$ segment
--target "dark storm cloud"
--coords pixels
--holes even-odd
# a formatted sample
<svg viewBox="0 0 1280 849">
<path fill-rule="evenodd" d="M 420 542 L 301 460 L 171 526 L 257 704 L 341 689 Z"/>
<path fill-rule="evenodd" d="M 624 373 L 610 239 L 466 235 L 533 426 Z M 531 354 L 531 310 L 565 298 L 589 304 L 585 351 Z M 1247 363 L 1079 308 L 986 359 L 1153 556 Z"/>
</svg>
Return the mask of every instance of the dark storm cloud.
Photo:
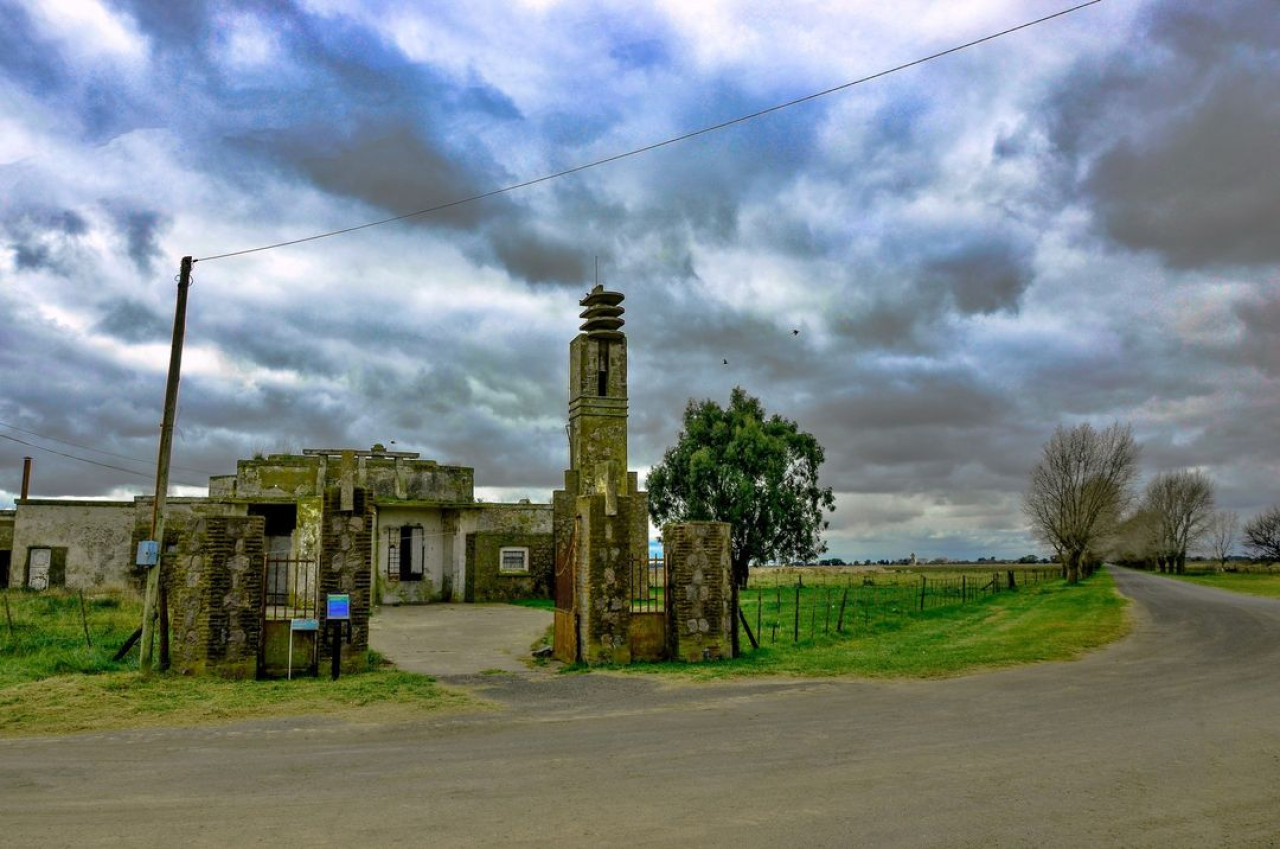
<svg viewBox="0 0 1280 849">
<path fill-rule="evenodd" d="M 1280 295 L 1273 292 L 1261 298 L 1237 304 L 1233 310 L 1244 326 L 1245 335 L 1240 348 L 1245 363 L 1272 379 L 1280 378 Z"/>
<path fill-rule="evenodd" d="M 10 241 L 9 248 L 13 251 L 15 265 L 20 272 L 47 269 L 58 271 L 68 268 L 73 261 L 68 251 L 79 238 L 89 233 L 89 224 L 82 215 L 72 210 L 36 206 L 25 210 L 14 209 L 0 220 L 0 229 Z"/>
<path fill-rule="evenodd" d="M 1030 250 L 1017 228 L 1007 227 L 1002 235 L 977 229 L 956 221 L 945 227 L 918 228 L 908 225 L 882 242 L 879 269 L 852 269 L 847 287 L 859 293 L 829 318 L 833 332 L 859 347 L 924 352 L 949 344 L 942 325 L 953 315 L 966 316 L 1016 312 L 1034 277 Z"/>
<path fill-rule="evenodd" d="M 95 331 L 107 334 L 126 342 L 141 343 L 165 341 L 170 336 L 171 328 L 169 321 L 157 313 L 148 305 L 130 298 L 122 298 L 105 303 L 101 309 L 102 315 L 94 327 Z"/>
<path fill-rule="evenodd" d="M 116 224 L 123 232 L 126 242 L 128 254 L 139 271 L 145 274 L 152 273 L 154 261 L 162 257 L 162 252 L 159 245 L 159 234 L 169 223 L 167 217 L 153 210 L 128 209 L 115 211 Z"/>
<path fill-rule="evenodd" d="M 1097 206 L 1099 223 L 1109 237 L 1130 248 L 1155 251 L 1175 268 L 1268 264 L 1280 261 L 1280 100 L 1274 94 L 1280 86 L 1280 18 L 1268 4 L 1237 2 L 1190 6 L 1169 2 L 1149 6 L 1143 17 L 1153 49 L 1118 54 L 1098 70 L 1083 71 L 1059 101 L 1050 117 L 1061 149 L 1084 158 L 1089 165 L 1081 189 Z"/>
<path fill-rule="evenodd" d="M 577 285 L 588 279 L 588 259 L 584 254 L 584 246 L 567 244 L 554 237 L 548 237 L 529 231 L 510 231 L 506 228 L 501 228 L 491 236 L 493 251 L 504 267 L 516 277 L 534 283 L 548 282 Z"/>
<path fill-rule="evenodd" d="M 939 287 L 949 292 L 956 309 L 963 314 L 984 314 L 1014 310 L 1032 278 L 1029 259 L 1025 252 L 1003 241 L 993 240 L 966 243 L 952 253 L 929 259 L 923 266 L 922 285 L 929 288 Z"/>
</svg>

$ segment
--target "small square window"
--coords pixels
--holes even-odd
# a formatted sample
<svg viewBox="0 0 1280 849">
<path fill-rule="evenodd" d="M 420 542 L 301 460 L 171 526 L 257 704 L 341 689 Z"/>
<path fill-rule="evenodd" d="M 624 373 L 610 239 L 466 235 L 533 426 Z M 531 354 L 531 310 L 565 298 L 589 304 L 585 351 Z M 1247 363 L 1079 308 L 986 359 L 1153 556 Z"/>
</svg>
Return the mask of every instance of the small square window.
<svg viewBox="0 0 1280 849">
<path fill-rule="evenodd" d="M 507 547 L 500 550 L 500 571 L 504 573 L 528 572 L 528 561 L 529 549 L 522 547 Z"/>
</svg>

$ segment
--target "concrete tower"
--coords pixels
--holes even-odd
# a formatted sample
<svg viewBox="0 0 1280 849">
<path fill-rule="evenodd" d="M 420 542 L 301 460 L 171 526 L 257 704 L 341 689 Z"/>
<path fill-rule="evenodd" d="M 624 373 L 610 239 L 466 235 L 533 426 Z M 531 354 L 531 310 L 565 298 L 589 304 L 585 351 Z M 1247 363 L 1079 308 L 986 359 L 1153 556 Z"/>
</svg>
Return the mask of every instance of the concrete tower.
<svg viewBox="0 0 1280 849">
<path fill-rule="evenodd" d="M 648 494 L 639 491 L 637 475 L 627 470 L 627 340 L 623 331 L 623 295 L 597 285 L 581 302 L 581 333 L 570 343 L 569 384 L 569 468 L 565 474 L 565 488 L 554 494 L 557 573 L 556 656 L 565 661 L 584 660 L 590 663 L 626 663 L 631 660 L 629 631 L 631 587 L 647 562 Z"/>
</svg>

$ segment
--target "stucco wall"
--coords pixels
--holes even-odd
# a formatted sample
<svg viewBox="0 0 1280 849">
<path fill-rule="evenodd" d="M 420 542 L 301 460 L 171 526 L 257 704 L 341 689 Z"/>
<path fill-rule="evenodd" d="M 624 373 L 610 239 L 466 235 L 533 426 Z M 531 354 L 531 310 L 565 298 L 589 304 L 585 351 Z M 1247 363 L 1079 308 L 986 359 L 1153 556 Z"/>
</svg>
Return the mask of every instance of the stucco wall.
<svg viewBox="0 0 1280 849">
<path fill-rule="evenodd" d="M 553 536 L 553 510 L 550 504 L 499 504 L 485 504 L 473 513 L 466 524 L 466 600 L 480 602 L 510 600 L 520 598 L 551 598 L 554 567 Z M 527 548 L 529 552 L 529 568 L 527 573 L 503 573 L 500 569 L 500 552 L 503 547 Z"/>
<path fill-rule="evenodd" d="M 10 579 L 10 586 L 23 586 L 26 580 L 29 550 L 35 548 L 65 549 L 65 585 L 74 588 L 124 588 L 130 585 L 132 532 L 135 507 L 133 502 L 42 500 L 30 499 L 18 505 L 15 517 Z"/>
</svg>

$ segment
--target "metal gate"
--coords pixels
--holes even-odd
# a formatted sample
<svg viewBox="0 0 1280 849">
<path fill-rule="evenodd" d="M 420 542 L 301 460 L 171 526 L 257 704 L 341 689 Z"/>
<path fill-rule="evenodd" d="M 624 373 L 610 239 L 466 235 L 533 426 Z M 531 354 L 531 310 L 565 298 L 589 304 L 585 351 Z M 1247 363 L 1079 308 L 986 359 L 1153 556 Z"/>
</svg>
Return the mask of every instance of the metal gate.
<svg viewBox="0 0 1280 849">
<path fill-rule="evenodd" d="M 318 616 L 318 578 L 316 561 L 290 558 L 266 557 L 263 564 L 262 633 L 259 643 L 258 678 L 283 677 L 290 673 L 315 675 L 318 671 L 317 632 L 311 628 Z"/>
<path fill-rule="evenodd" d="M 578 621 L 576 600 L 577 523 L 576 520 L 567 545 L 557 553 L 555 564 L 555 599 L 553 656 L 562 662 L 571 663 L 580 661 Z"/>
</svg>

